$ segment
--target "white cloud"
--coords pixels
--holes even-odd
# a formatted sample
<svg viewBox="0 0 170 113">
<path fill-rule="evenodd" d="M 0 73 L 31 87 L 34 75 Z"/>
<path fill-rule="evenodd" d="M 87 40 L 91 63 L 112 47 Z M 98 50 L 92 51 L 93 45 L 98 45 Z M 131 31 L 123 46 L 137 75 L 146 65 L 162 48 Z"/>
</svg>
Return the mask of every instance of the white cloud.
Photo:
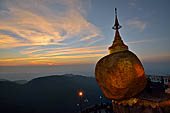
<svg viewBox="0 0 170 113">
<path fill-rule="evenodd" d="M 136 7 L 136 0 L 129 0 L 128 3 L 129 7 L 132 8 Z"/>
<path fill-rule="evenodd" d="M 135 18 L 136 19 L 132 19 L 127 21 L 127 25 L 138 29 L 138 30 L 142 31 L 146 28 L 147 24 L 147 23 L 139 20 Z"/>
</svg>

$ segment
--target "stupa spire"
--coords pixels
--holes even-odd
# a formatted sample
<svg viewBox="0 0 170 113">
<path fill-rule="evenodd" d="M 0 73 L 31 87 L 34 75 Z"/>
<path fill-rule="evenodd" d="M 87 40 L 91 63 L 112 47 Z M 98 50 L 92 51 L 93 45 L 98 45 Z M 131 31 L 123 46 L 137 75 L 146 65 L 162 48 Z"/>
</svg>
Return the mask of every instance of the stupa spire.
<svg viewBox="0 0 170 113">
<path fill-rule="evenodd" d="M 121 51 L 128 50 L 128 46 L 127 46 L 124 44 L 122 39 L 121 38 L 120 33 L 119 35 L 119 30 L 121 27 L 119 24 L 118 18 L 117 15 L 117 8 L 115 8 L 115 23 L 113 27 L 111 28 L 115 30 L 116 30 L 113 43 L 112 46 L 109 47 L 109 52 L 110 54 L 113 53 Z"/>
</svg>

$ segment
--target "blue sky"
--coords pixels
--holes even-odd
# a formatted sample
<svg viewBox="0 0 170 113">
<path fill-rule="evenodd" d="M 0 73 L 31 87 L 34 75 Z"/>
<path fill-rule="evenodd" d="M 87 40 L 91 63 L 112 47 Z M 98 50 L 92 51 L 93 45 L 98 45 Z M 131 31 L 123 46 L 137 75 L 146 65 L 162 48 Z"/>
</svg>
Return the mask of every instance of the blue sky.
<svg viewBox="0 0 170 113">
<path fill-rule="evenodd" d="M 130 51 L 134 52 L 139 57 L 143 64 L 147 73 L 170 73 L 170 28 L 169 30 L 170 22 L 170 13 L 169 0 L 92 0 L 0 0 L 0 66 L 26 66 L 63 65 L 77 65 L 88 64 L 93 65 L 102 57 L 108 54 L 108 48 L 112 43 L 114 35 L 114 30 L 111 29 L 114 23 L 114 8 L 118 8 L 118 18 L 121 26 L 120 33 L 125 44 L 128 45 Z"/>
</svg>

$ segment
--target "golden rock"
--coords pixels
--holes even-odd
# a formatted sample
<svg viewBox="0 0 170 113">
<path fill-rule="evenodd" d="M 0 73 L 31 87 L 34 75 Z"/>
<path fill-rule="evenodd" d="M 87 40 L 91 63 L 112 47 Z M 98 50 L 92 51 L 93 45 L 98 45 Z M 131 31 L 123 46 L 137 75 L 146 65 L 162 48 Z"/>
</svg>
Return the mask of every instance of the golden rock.
<svg viewBox="0 0 170 113">
<path fill-rule="evenodd" d="M 145 87 L 146 83 L 145 73 L 141 63 L 135 54 L 127 50 L 125 51 L 117 52 L 106 56 L 101 59 L 96 65 L 95 71 L 96 79 L 99 85 L 107 98 L 112 99 L 119 99 L 128 98 L 133 96 L 137 94 L 142 91 Z"/>
<path fill-rule="evenodd" d="M 110 54 L 104 57 L 97 62 L 95 70 L 95 76 L 98 83 L 104 94 L 107 98 L 117 100 L 129 98 L 134 96 L 139 93 L 145 88 L 146 84 L 146 77 L 143 66 L 142 65 L 140 61 L 136 55 L 128 50 L 128 48 L 123 42 L 123 41 L 120 36 L 119 31 L 118 31 L 121 27 L 118 22 L 117 16 L 117 12 L 116 11 L 116 15 L 115 24 L 113 28 L 113 29 L 117 30 L 116 31 L 113 43 L 111 47 L 109 47 L 109 52 Z"/>
</svg>

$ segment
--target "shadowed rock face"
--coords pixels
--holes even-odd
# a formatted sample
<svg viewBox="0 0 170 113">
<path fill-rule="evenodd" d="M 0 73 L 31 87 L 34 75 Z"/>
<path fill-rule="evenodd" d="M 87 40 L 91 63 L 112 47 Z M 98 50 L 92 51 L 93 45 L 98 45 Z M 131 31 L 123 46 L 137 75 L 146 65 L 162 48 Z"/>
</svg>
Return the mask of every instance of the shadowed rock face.
<svg viewBox="0 0 170 113">
<path fill-rule="evenodd" d="M 146 76 L 142 65 L 140 61 L 135 54 L 127 50 L 126 51 L 122 51 L 110 54 L 100 59 L 96 65 L 95 72 L 95 76 L 98 83 L 104 93 L 105 96 L 110 99 L 119 100 L 132 97 L 133 96 L 134 96 L 140 92 L 145 88 L 146 84 Z"/>
</svg>

